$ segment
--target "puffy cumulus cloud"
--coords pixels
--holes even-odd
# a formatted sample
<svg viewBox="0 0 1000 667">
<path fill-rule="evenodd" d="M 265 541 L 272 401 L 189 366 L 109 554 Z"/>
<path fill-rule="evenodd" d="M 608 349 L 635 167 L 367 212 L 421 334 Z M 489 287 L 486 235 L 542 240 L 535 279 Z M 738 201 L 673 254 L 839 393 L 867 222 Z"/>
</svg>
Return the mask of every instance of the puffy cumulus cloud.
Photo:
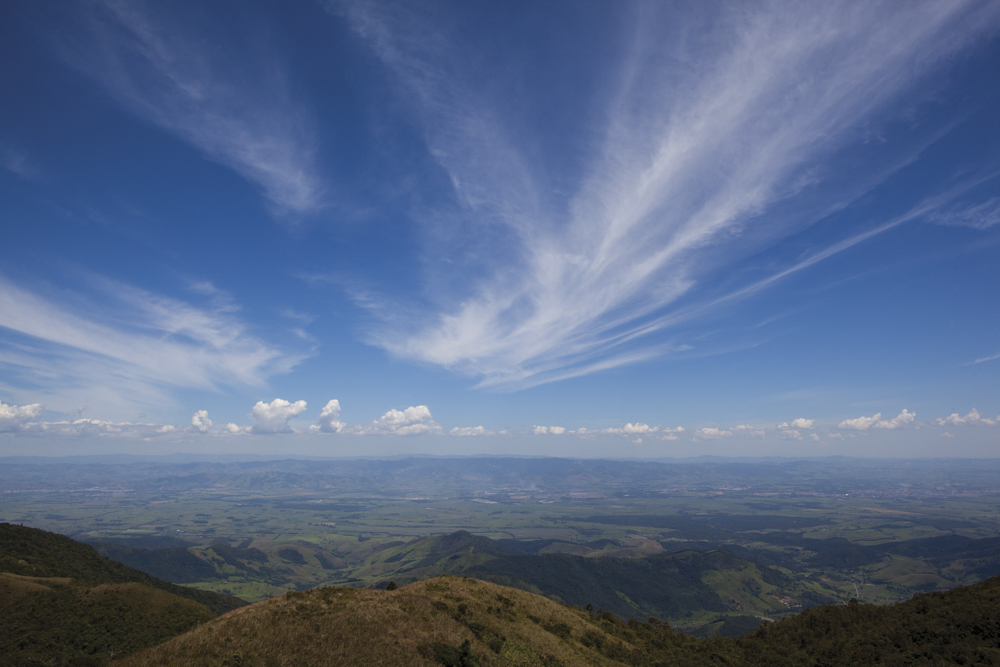
<svg viewBox="0 0 1000 667">
<path fill-rule="evenodd" d="M 815 433 L 811 433 L 813 434 L 810 434 L 810 439 L 814 441 L 819 441 L 820 439 L 819 435 Z"/>
<path fill-rule="evenodd" d="M 451 429 L 450 435 L 455 436 L 480 436 L 495 435 L 495 433 L 486 429 L 482 426 L 477 426 L 473 427 L 456 427 Z"/>
<path fill-rule="evenodd" d="M 674 441 L 678 439 L 678 433 L 684 433 L 684 428 L 679 426 L 675 429 L 665 428 L 662 429 L 662 434 L 658 436 L 658 439 L 666 441 Z"/>
<path fill-rule="evenodd" d="M 245 426 L 241 427 L 234 423 L 227 423 L 225 427 L 226 433 L 234 435 L 245 434 L 251 432 L 251 427 Z"/>
<path fill-rule="evenodd" d="M 758 438 L 765 438 L 765 431 L 754 427 L 748 424 L 744 425 L 738 425 L 728 429 L 736 434 L 752 436 Z"/>
<path fill-rule="evenodd" d="M 913 422 L 915 418 L 915 413 L 910 412 L 904 408 L 902 412 L 891 420 L 881 420 L 881 413 L 877 413 L 871 417 L 862 416 L 854 419 L 843 420 L 838 426 L 838 428 L 864 431 L 871 428 L 888 429 L 895 429 L 904 428 L 909 424 Z"/>
<path fill-rule="evenodd" d="M 658 432 L 660 429 L 658 426 L 652 427 L 644 423 L 627 423 L 623 428 L 609 428 L 599 431 L 604 434 L 630 436 L 634 435 L 651 434 Z"/>
<path fill-rule="evenodd" d="M 339 420 L 339 414 L 341 407 L 338 399 L 332 399 L 326 404 L 322 410 L 318 421 L 318 425 L 311 427 L 312 430 L 318 430 L 325 433 L 338 433 L 344 430 L 346 425 Z"/>
<path fill-rule="evenodd" d="M 209 432 L 214 423 L 208 418 L 208 414 L 206 410 L 200 410 L 195 412 L 191 419 L 191 426 L 193 430 L 203 433 Z"/>
<path fill-rule="evenodd" d="M 399 435 L 432 434 L 441 433 L 441 426 L 434 422 L 429 408 L 425 405 L 407 407 L 404 411 L 391 409 L 378 419 L 367 425 L 353 427 L 349 431 L 360 434 L 386 434 Z"/>
<path fill-rule="evenodd" d="M 544 426 L 533 425 L 531 431 L 533 435 L 544 435 L 548 434 L 557 435 L 561 435 L 567 433 L 567 428 L 560 426 L 552 426 L 548 427 Z M 582 429 L 583 432 L 586 432 L 586 429 Z"/>
<path fill-rule="evenodd" d="M 797 418 L 791 422 L 782 423 L 777 426 L 778 429 L 813 429 L 815 421 L 814 419 Z"/>
<path fill-rule="evenodd" d="M 802 440 L 802 436 L 799 430 L 793 429 L 783 429 L 779 431 L 779 437 L 783 439 L 796 440 Z"/>
<path fill-rule="evenodd" d="M 712 440 L 724 437 L 729 437 L 733 435 L 732 430 L 723 430 L 713 427 L 705 427 L 695 431 L 694 438 L 696 440 Z"/>
<path fill-rule="evenodd" d="M 43 408 L 41 404 L 32 404 L 20 406 L 4 404 L 0 401 L 0 433 L 9 433 L 21 431 L 34 419 L 38 417 L 42 414 Z"/>
<path fill-rule="evenodd" d="M 556 435 L 561 435 L 565 433 L 566 429 L 560 426 L 553 426 L 549 428 L 549 433 Z"/>
<path fill-rule="evenodd" d="M 883 420 L 877 422 L 874 426 L 875 428 L 886 429 L 893 429 L 904 428 L 909 424 L 913 422 L 915 418 L 915 413 L 911 413 L 906 408 L 901 413 L 892 419 L 887 421 Z"/>
<path fill-rule="evenodd" d="M 867 430 L 876 424 L 881 419 L 881 413 L 877 413 L 871 417 L 862 416 L 854 419 L 847 419 L 842 421 L 838 426 L 838 428 L 856 430 Z"/>
<path fill-rule="evenodd" d="M 292 418 L 305 411 L 307 406 L 306 401 L 300 400 L 293 403 L 276 397 L 270 404 L 259 400 L 252 410 L 251 415 L 254 422 L 251 432 L 259 434 L 282 433 L 289 433 L 294 432 L 287 422 Z"/>
<path fill-rule="evenodd" d="M 936 419 L 935 424 L 939 426 L 953 425 L 954 426 L 977 426 L 981 425 L 994 426 L 1000 424 L 1000 416 L 994 419 L 982 418 L 976 409 L 972 409 L 968 414 L 962 417 L 957 413 L 952 413 L 949 417 Z"/>
</svg>

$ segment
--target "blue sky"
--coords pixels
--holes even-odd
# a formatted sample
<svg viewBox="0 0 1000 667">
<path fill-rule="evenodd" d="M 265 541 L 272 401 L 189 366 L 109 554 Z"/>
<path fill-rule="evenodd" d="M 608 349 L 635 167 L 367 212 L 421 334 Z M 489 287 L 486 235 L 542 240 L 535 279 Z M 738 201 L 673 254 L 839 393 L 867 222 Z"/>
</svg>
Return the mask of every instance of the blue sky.
<svg viewBox="0 0 1000 667">
<path fill-rule="evenodd" d="M 827 3 L 441 3 L 317 2 L 155 3 L 98 1 L 70 3 L 6 3 L 0 22 L 0 454 L 227 452 L 351 455 L 417 453 L 520 453 L 595 456 L 789 455 L 994 456 L 1000 453 L 1000 85 L 1000 5 L 991 2 Z"/>
</svg>

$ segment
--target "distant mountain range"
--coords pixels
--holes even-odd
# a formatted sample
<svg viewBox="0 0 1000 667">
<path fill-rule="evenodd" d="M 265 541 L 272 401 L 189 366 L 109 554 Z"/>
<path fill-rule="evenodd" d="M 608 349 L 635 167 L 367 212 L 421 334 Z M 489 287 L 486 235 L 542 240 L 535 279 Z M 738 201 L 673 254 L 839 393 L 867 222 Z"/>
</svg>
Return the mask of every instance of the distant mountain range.
<svg viewBox="0 0 1000 667">
<path fill-rule="evenodd" d="M 988 665 L 1000 661 L 1000 577 L 950 591 L 920 595 L 904 603 L 882 607 L 850 601 L 812 608 L 774 623 L 763 622 L 761 605 L 789 604 L 778 598 L 799 584 L 777 569 L 762 567 L 720 551 L 686 551 L 635 558 L 615 558 L 544 552 L 560 545 L 555 541 L 491 540 L 462 531 L 387 547 L 367 559 L 368 579 L 382 582 L 387 571 L 413 578 L 448 567 L 457 573 L 426 578 L 394 590 L 331 585 L 246 606 L 239 599 L 173 585 L 101 557 L 90 547 L 57 534 L 0 523 L 0 651 L 4 665 L 163 665 L 167 666 L 398 665 L 461 667 L 552 667 L 580 665 L 779 667 L 805 665 Z M 699 634 L 745 636 L 699 640 L 656 618 L 639 618 L 640 612 L 695 608 L 713 616 Z M 233 562 L 269 563 L 271 557 L 261 550 L 218 547 Z M 282 555 L 290 562 L 314 557 L 304 549 Z M 167 557 L 165 567 L 178 566 Z"/>
</svg>

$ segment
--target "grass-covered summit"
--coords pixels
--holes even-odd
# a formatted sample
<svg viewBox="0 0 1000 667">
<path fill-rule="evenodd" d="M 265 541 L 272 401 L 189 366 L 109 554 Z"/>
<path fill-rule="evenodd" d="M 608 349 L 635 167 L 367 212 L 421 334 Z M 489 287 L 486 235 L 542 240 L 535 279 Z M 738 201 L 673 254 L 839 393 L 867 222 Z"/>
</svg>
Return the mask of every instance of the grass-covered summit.
<svg viewBox="0 0 1000 667">
<path fill-rule="evenodd" d="M 675 632 L 669 625 L 655 620 L 625 622 L 611 613 L 566 606 L 527 592 L 465 577 L 445 576 L 412 584 L 393 591 L 331 587 L 293 594 L 240 609 L 157 646 L 120 661 L 121 666 L 172 665 L 210 666 L 229 665 L 275 667 L 283 665 L 499 667 L 613 666 L 654 667 L 703 667 L 712 666 L 747 667 L 955 665 L 1000 665 L 1000 578 L 948 592 L 926 594 L 889 608 L 855 603 L 816 608 L 762 628 L 741 639 L 716 638 L 700 640 Z"/>
</svg>

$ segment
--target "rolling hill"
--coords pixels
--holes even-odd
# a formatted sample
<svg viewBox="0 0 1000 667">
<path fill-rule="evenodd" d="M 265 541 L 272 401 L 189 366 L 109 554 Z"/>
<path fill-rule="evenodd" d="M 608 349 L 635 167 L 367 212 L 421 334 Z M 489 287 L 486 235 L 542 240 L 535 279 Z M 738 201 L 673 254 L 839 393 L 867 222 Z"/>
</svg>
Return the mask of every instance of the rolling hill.
<svg viewBox="0 0 1000 667">
<path fill-rule="evenodd" d="M 390 591 L 331 587 L 290 594 L 235 611 L 170 640 L 119 661 L 122 666 L 227 665 L 270 667 L 285 665 L 498 667 L 617 666 L 649 667 L 662 666 L 797 667 L 801 665 L 849 666 L 862 665 L 990 665 L 1000 658 L 1000 579 L 991 579 L 975 586 L 928 594 L 894 606 L 877 606 L 854 603 L 816 608 L 763 627 L 742 638 L 698 640 L 679 633 L 656 619 L 623 621 L 611 613 L 569 607 L 530 593 L 464 577 L 442 576 Z"/>
<path fill-rule="evenodd" d="M 518 588 L 576 606 L 593 604 L 625 618 L 642 619 L 654 616 L 691 628 L 726 613 L 733 615 L 774 616 L 840 600 L 817 579 L 789 577 L 778 569 L 760 566 L 722 551 L 701 552 L 690 550 L 630 558 L 609 557 L 596 543 L 586 556 L 551 551 L 560 544 L 553 540 L 522 541 L 490 539 L 460 531 L 447 535 L 423 538 L 377 552 L 353 569 L 343 583 L 382 587 L 391 579 L 401 584 L 444 574 L 463 575 Z"/>
<path fill-rule="evenodd" d="M 244 601 L 220 594 L 186 588 L 163 581 L 100 556 L 92 548 L 61 535 L 10 524 L 0 524 L 0 651 L 4 665 L 100 665 L 107 659 L 153 645 L 186 631 L 223 613 L 246 605 Z"/>
</svg>

